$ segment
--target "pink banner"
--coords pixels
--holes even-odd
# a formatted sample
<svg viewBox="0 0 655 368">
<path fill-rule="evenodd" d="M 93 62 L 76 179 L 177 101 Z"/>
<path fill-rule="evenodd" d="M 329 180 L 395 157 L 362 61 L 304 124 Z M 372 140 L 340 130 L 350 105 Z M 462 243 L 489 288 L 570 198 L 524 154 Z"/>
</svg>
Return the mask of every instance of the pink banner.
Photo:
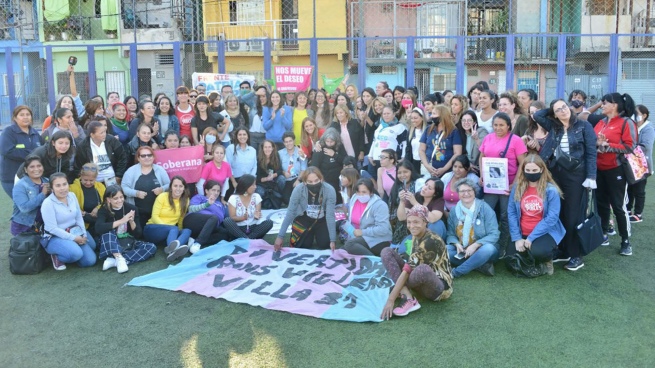
<svg viewBox="0 0 655 368">
<path fill-rule="evenodd" d="M 313 70 L 313 66 L 275 66 L 274 70 L 275 78 L 275 85 L 277 90 L 283 93 L 305 91 L 310 87 L 312 74 Z"/>
<path fill-rule="evenodd" d="M 183 177 L 187 183 L 197 183 L 200 178 L 201 172 L 204 165 L 204 150 L 202 146 L 193 146 L 183 148 L 159 150 L 155 151 L 155 163 L 163 167 L 171 178 L 178 175 Z"/>
</svg>

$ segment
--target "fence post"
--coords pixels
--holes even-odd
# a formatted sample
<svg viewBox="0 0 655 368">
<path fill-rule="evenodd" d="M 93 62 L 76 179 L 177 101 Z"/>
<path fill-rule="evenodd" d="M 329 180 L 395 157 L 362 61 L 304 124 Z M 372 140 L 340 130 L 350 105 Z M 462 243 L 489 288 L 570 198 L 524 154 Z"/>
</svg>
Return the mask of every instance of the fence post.
<svg viewBox="0 0 655 368">
<path fill-rule="evenodd" d="M 358 68 L 358 87 L 360 94 L 366 86 L 366 73 L 367 69 L 366 64 L 366 60 L 367 38 L 359 36 L 358 39 L 358 58 L 357 62 Z"/>
<path fill-rule="evenodd" d="M 173 88 L 177 88 L 177 86 L 183 85 L 181 74 L 181 59 L 180 54 L 181 50 L 181 46 L 179 41 L 173 42 L 173 55 L 174 61 L 173 59 L 174 64 L 173 68 L 174 78 Z"/>
<path fill-rule="evenodd" d="M 619 63 L 619 52 L 620 54 L 618 39 L 619 35 L 613 33 L 610 37 L 609 64 L 608 73 L 608 88 L 610 93 L 616 92 L 617 90 Z"/>
<path fill-rule="evenodd" d="M 225 48 L 226 44 L 225 40 L 221 40 L 219 39 L 217 43 L 217 53 L 218 69 L 218 73 L 221 74 L 225 74 L 226 72 L 226 67 L 225 63 L 226 57 Z"/>
<path fill-rule="evenodd" d="M 464 95 L 466 94 L 465 88 L 466 74 L 465 58 L 466 52 L 466 37 L 461 35 L 457 37 L 456 50 L 456 93 Z"/>
<path fill-rule="evenodd" d="M 52 114 L 56 105 L 56 88 L 55 84 L 54 63 L 53 57 L 52 46 L 49 45 L 45 47 L 46 53 L 46 76 L 48 95 L 48 100 L 50 108 Z"/>
<path fill-rule="evenodd" d="M 415 59 L 414 61 L 415 38 L 411 36 L 407 37 L 406 58 L 406 80 L 405 82 L 407 87 L 415 86 Z M 395 47 L 394 52 L 395 54 Z"/>
<path fill-rule="evenodd" d="M 89 96 L 94 96 L 98 94 L 97 89 L 97 79 L 95 63 L 95 55 L 94 46 L 87 46 L 88 70 L 89 92 Z"/>
<path fill-rule="evenodd" d="M 9 96 L 8 96 L 10 111 L 11 114 L 17 105 L 15 83 L 14 79 L 13 66 L 13 58 L 12 51 L 11 47 L 5 47 L 5 54 L 7 82 L 7 89 Z"/>
<path fill-rule="evenodd" d="M 514 64 L 515 54 L 515 36 L 512 34 L 508 34 L 506 40 L 505 62 L 506 74 L 506 86 L 505 90 L 514 90 L 514 80 L 515 68 Z"/>
<path fill-rule="evenodd" d="M 563 34 L 558 35 L 557 44 L 558 49 L 557 52 L 557 79 L 556 98 L 564 98 L 566 91 L 566 62 L 567 50 L 566 46 L 567 40 L 567 35 Z"/>
<path fill-rule="evenodd" d="M 272 70 L 271 49 L 271 39 L 267 37 L 264 41 L 264 48 L 263 52 L 264 56 L 264 79 L 266 80 L 271 79 Z"/>
<path fill-rule="evenodd" d="M 139 79 L 138 72 L 137 47 L 136 43 L 132 43 L 129 47 L 130 55 L 130 70 L 131 90 L 132 96 L 134 96 L 138 102 L 139 96 L 139 88 L 138 83 Z"/>
<path fill-rule="evenodd" d="M 314 66 L 314 71 L 312 74 L 311 87 L 318 90 L 318 41 L 315 37 L 310 40 L 310 65 Z"/>
</svg>

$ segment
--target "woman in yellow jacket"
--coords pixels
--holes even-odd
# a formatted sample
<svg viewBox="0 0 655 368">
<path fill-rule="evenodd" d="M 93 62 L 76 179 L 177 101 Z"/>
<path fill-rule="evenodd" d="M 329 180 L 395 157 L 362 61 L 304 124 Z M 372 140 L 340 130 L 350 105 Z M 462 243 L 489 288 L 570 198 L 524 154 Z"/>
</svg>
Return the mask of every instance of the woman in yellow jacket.
<svg viewBox="0 0 655 368">
<path fill-rule="evenodd" d="M 101 206 L 104 195 L 106 189 L 104 184 L 96 180 L 98 175 L 98 166 L 94 163 L 87 163 L 82 166 L 80 173 L 80 177 L 74 180 L 73 184 L 70 185 L 70 190 L 75 196 L 82 211 L 82 215 L 84 220 L 85 226 L 92 236 L 95 236 L 95 224 L 97 217 L 97 213 Z"/>
<path fill-rule="evenodd" d="M 183 219 L 189 207 L 190 197 L 189 193 L 186 189 L 186 181 L 180 176 L 174 176 L 170 183 L 169 190 L 158 195 L 154 203 L 151 217 L 144 229 L 143 234 L 145 241 L 157 244 L 165 240 L 167 245 L 164 250 L 166 252 L 168 261 L 173 261 L 181 257 L 187 253 L 189 249 L 188 241 L 191 235 L 191 230 L 182 228 Z"/>
</svg>

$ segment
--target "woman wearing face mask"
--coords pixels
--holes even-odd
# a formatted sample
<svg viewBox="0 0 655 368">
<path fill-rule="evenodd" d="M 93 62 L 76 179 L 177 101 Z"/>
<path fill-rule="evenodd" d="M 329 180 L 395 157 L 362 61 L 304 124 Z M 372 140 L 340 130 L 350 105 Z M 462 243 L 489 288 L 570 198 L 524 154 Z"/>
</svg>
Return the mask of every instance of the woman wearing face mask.
<svg viewBox="0 0 655 368">
<path fill-rule="evenodd" d="M 98 211 L 95 227 L 95 232 L 100 235 L 100 259 L 105 258 L 102 269 L 105 271 L 116 266 L 118 274 L 128 272 L 128 264 L 144 261 L 150 258 L 155 254 L 157 249 L 155 244 L 138 240 L 142 235 L 142 227 L 139 222 L 138 209 L 133 205 L 125 202 L 125 195 L 119 185 L 110 185 L 105 191 L 102 205 Z"/>
<path fill-rule="evenodd" d="M 390 246 L 392 231 L 390 226 L 388 205 L 377 195 L 372 180 L 364 178 L 358 181 L 356 185 L 357 191 L 350 199 L 348 220 L 353 229 L 352 235 L 345 243 L 342 248 L 350 254 L 359 255 L 374 255 L 379 256 L 381 251 L 385 248 Z"/>
<path fill-rule="evenodd" d="M 637 105 L 635 110 L 638 133 L 638 144 L 643 151 L 647 159 L 649 168 L 648 169 L 649 174 L 653 174 L 652 152 L 655 139 L 655 130 L 649 120 L 649 111 L 647 107 L 643 105 Z M 627 206 L 629 213 L 631 223 L 639 223 L 643 221 L 642 215 L 645 201 L 647 177 L 639 182 L 628 186 L 628 196 L 629 200 Z"/>
<path fill-rule="evenodd" d="M 13 202 L 13 211 L 11 219 L 10 231 L 13 237 L 24 232 L 35 232 L 37 228 L 37 224 L 42 222 L 41 217 L 40 208 L 44 200 L 51 192 L 48 178 L 43 176 L 43 166 L 39 157 L 35 155 L 28 155 L 23 164 L 25 175 L 13 187 L 11 195 Z"/>
<path fill-rule="evenodd" d="M 77 175 L 81 167 L 87 163 L 95 163 L 98 169 L 97 176 L 97 180 L 108 186 L 116 183 L 120 184 L 120 180 L 123 176 L 127 168 L 128 155 L 119 141 L 114 138 L 107 135 L 106 129 L 100 122 L 94 121 L 89 124 L 88 129 L 89 135 L 77 148 L 73 175 Z"/>
<path fill-rule="evenodd" d="M 217 130 L 218 134 L 217 141 L 221 142 L 225 139 L 229 140 L 229 134 L 233 129 L 233 125 L 223 115 L 214 113 L 208 110 L 209 104 L 209 99 L 205 96 L 199 96 L 194 107 L 195 115 L 191 120 L 191 132 L 193 141 L 197 143 L 200 142 L 201 134 L 203 134 L 207 128 L 212 128 Z"/>
<path fill-rule="evenodd" d="M 414 107 L 418 107 L 416 96 L 410 89 L 403 94 L 400 106 L 400 109 L 396 113 L 396 117 L 400 123 L 402 123 L 409 130 L 411 126 L 409 115 Z"/>
<path fill-rule="evenodd" d="M 70 135 L 73 141 L 73 145 L 76 146 L 80 144 L 86 137 L 84 130 L 81 126 L 74 121 L 72 111 L 66 108 L 61 108 L 54 113 L 55 120 L 55 124 L 51 126 L 41 134 L 41 143 L 44 144 L 50 140 L 51 140 L 55 132 L 64 131 Z"/>
<path fill-rule="evenodd" d="M 338 192 L 340 187 L 338 178 L 339 174 L 343 168 L 343 160 L 347 155 L 340 136 L 334 128 L 329 128 L 324 133 L 319 142 L 321 149 L 319 152 L 314 152 L 312 159 L 310 164 L 320 170 L 324 177 L 324 181 L 332 186 L 335 192 Z M 337 203 L 341 204 L 341 199 L 337 197 Z"/>
<path fill-rule="evenodd" d="M 478 111 L 476 111 L 479 126 L 483 127 L 489 131 L 492 131 L 494 116 L 498 113 L 497 108 L 497 95 L 493 91 L 485 90 L 480 92 L 478 100 Z"/>
<path fill-rule="evenodd" d="M 410 114 L 410 119 L 411 125 L 409 130 L 408 139 L 405 149 L 404 160 L 407 160 L 413 164 L 416 172 L 421 172 L 420 146 L 421 144 L 420 140 L 427 126 L 423 110 L 415 106 Z"/>
<path fill-rule="evenodd" d="M 508 208 L 508 214 L 512 245 L 507 247 L 507 256 L 521 252 L 524 258 L 532 258 L 538 264 L 545 263 L 547 275 L 553 274 L 553 256 L 566 231 L 560 220 L 560 199 L 562 192 L 552 178 L 543 160 L 537 154 L 531 154 L 526 157 L 519 169 L 515 183 L 510 194 L 510 202 Z"/>
<path fill-rule="evenodd" d="M 432 176 L 440 177 L 451 170 L 454 158 L 462 154 L 462 146 L 461 137 L 452 120 L 452 114 L 447 106 L 441 104 L 434 107 L 432 116 L 433 120 L 433 124 L 427 128 L 420 140 L 419 154 L 423 165 L 430 174 Z"/>
<path fill-rule="evenodd" d="M 66 175 L 62 173 L 55 173 L 50 176 L 50 181 L 52 192 L 44 201 L 41 207 L 44 229 L 51 237 L 45 249 L 51 256 L 54 270 L 61 271 L 66 269 L 66 263 L 77 262 L 80 267 L 89 267 L 94 265 L 96 261 L 95 249 L 97 244 L 85 229 L 81 210 L 74 194 L 69 191 L 69 186 Z"/>
<path fill-rule="evenodd" d="M 211 127 L 207 127 L 202 133 L 201 131 L 200 141 L 197 143 L 204 148 L 204 162 L 210 162 L 213 158 L 213 149 L 218 141 L 218 137 L 219 133 L 216 129 Z"/>
<path fill-rule="evenodd" d="M 157 108 L 155 111 L 155 118 L 159 120 L 160 124 L 160 130 L 162 135 L 169 131 L 173 131 L 179 134 L 180 132 L 180 126 L 179 121 L 175 113 L 175 110 L 171 100 L 166 96 L 161 96 L 157 104 Z"/>
<path fill-rule="evenodd" d="M 398 158 L 402 158 L 404 145 L 407 140 L 408 134 L 407 128 L 403 124 L 399 124 L 395 117 L 391 107 L 385 106 L 382 112 L 382 117 L 379 122 L 374 134 L 373 139 L 368 155 L 368 171 L 371 177 L 377 177 L 377 171 L 380 166 L 379 157 L 383 149 L 390 149 L 395 151 Z"/>
<path fill-rule="evenodd" d="M 412 289 L 427 299 L 435 301 L 441 301 L 449 298 L 452 293 L 452 272 L 448 257 L 448 252 L 443 240 L 433 233 L 429 231 L 427 227 L 429 214 L 424 206 L 417 205 L 408 210 L 407 216 L 410 232 L 412 237 L 410 241 L 411 247 L 406 248 L 406 253 L 399 254 L 392 248 L 383 249 L 381 253 L 382 262 L 395 285 L 388 298 L 380 318 L 387 321 L 392 315 L 399 316 L 404 316 L 419 309 L 420 305 L 409 289 Z M 395 300 L 402 294 L 402 304 L 394 309 Z"/>
<path fill-rule="evenodd" d="M 7 195 L 11 197 L 14 184 L 14 177 L 17 172 L 19 167 L 24 163 L 26 157 L 34 150 L 41 145 L 39 133 L 32 126 L 32 111 L 28 106 L 20 105 L 15 108 L 12 114 L 13 124 L 4 129 L 0 138 L 0 175 L 3 188 Z"/>
<path fill-rule="evenodd" d="M 479 178 L 476 174 L 472 172 L 470 161 L 466 155 L 457 156 L 453 165 L 453 170 L 442 177 L 441 180 L 444 184 L 444 190 L 445 208 L 447 211 L 451 211 L 459 201 L 459 196 L 456 189 L 456 183 L 460 180 L 466 178 L 471 180 L 476 183 L 475 192 L 479 194 L 480 188 L 477 184 L 479 182 Z"/>
<path fill-rule="evenodd" d="M 332 186 L 324 182 L 322 172 L 313 166 L 304 171 L 301 184 L 295 187 L 291 196 L 285 218 L 281 226 L 274 244 L 275 251 L 281 249 L 288 228 L 293 223 L 290 245 L 294 247 L 310 249 L 335 249 L 337 239 L 334 213 L 336 202 L 336 192 Z"/>
<path fill-rule="evenodd" d="M 199 180 L 196 186 L 198 193 L 204 193 L 203 189 L 205 181 L 213 180 L 221 184 L 222 190 L 218 199 L 225 204 L 226 203 L 225 194 L 226 194 L 229 180 L 232 176 L 232 169 L 230 164 L 225 159 L 226 148 L 219 144 L 215 144 L 212 150 L 213 159 L 204 166 Z"/>
<path fill-rule="evenodd" d="M 139 112 L 136 116 L 130 123 L 130 130 L 129 128 L 130 140 L 137 135 L 138 128 L 143 124 L 152 127 L 152 133 L 151 138 L 159 145 L 162 141 L 162 137 L 160 134 L 160 125 L 159 121 L 155 116 L 155 108 L 154 104 L 150 101 L 145 101 L 140 104 Z"/>
<path fill-rule="evenodd" d="M 85 227 L 93 236 L 97 235 L 95 232 L 95 225 L 97 218 L 97 213 L 101 206 L 105 191 L 105 187 L 101 182 L 97 180 L 98 172 L 98 166 L 93 163 L 86 163 L 81 168 L 80 173 L 80 177 L 76 179 L 70 186 L 70 190 L 75 196 L 82 211 Z"/>
<path fill-rule="evenodd" d="M 596 188 L 597 169 L 596 134 L 590 123 L 577 117 L 562 98 L 551 102 L 550 108 L 534 112 L 533 119 L 548 132 L 549 140 L 552 139 L 552 144 L 543 147 L 540 153 L 540 157 L 546 157 L 552 176 L 564 194 L 565 199 L 562 203 L 560 214 L 560 219 L 566 231 L 564 238 L 559 244 L 559 250 L 554 257 L 554 262 L 569 262 L 563 267 L 571 271 L 575 271 L 584 266 L 580 241 L 577 235 L 577 226 L 586 211 L 586 206 L 581 206 L 581 199 L 585 193 L 585 188 L 590 189 Z"/>
</svg>

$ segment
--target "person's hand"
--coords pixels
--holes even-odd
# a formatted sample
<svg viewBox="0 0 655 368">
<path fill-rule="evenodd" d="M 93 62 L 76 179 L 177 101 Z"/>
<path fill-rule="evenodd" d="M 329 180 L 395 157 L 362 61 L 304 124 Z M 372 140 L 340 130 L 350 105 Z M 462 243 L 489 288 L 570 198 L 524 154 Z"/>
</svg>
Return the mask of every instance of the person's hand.
<svg viewBox="0 0 655 368">
<path fill-rule="evenodd" d="M 69 64 L 67 68 L 67 73 L 68 71 L 69 75 L 72 73 L 74 73 L 74 66 Z"/>
<path fill-rule="evenodd" d="M 476 243 L 469 245 L 465 250 L 465 257 L 468 258 L 474 254 L 477 249 L 479 245 Z"/>
<path fill-rule="evenodd" d="M 436 169 L 434 174 L 436 175 L 434 176 L 440 177 L 444 174 L 445 174 L 447 170 L 446 169 L 442 167 L 443 168 Z"/>
<path fill-rule="evenodd" d="M 290 173 L 287 171 L 285 171 L 283 175 L 286 177 L 284 178 L 288 178 L 287 179 L 291 177 L 291 173 Z"/>
<path fill-rule="evenodd" d="M 353 235 L 357 237 L 361 237 L 363 233 L 361 229 L 356 229 L 353 231 Z"/>
<path fill-rule="evenodd" d="M 419 204 L 414 194 L 408 191 L 404 191 L 406 192 L 405 197 L 404 199 L 408 200 L 412 205 L 413 206 Z"/>
<path fill-rule="evenodd" d="M 599 133 L 597 137 L 597 146 L 603 146 L 608 145 L 608 141 L 606 135 L 605 137 L 604 133 Z"/>
<path fill-rule="evenodd" d="M 531 249 L 531 243 L 532 245 L 531 241 L 530 241 L 526 239 L 523 244 L 526 250 L 529 249 Z"/>
<path fill-rule="evenodd" d="M 333 157 L 335 154 L 335 150 L 333 149 L 328 148 L 324 148 L 323 151 L 324 154 L 330 157 Z"/>
<path fill-rule="evenodd" d="M 162 187 L 158 187 L 152 190 L 153 194 L 157 195 L 156 196 L 162 193 L 163 192 L 163 188 Z"/>
<path fill-rule="evenodd" d="M 294 189 L 300 182 L 301 181 L 297 180 L 295 182 L 294 180 L 293 187 Z"/>
<path fill-rule="evenodd" d="M 305 160 L 307 157 L 303 150 L 302 150 L 300 146 L 298 146 L 298 155 L 301 160 Z"/>
<path fill-rule="evenodd" d="M 330 248 L 333 253 L 336 249 L 336 243 L 333 241 L 331 241 L 330 244 Z"/>
<path fill-rule="evenodd" d="M 255 210 L 254 217 L 254 219 L 258 220 L 262 217 L 262 213 L 261 210 Z"/>
<path fill-rule="evenodd" d="M 140 199 L 144 199 L 147 195 L 147 193 L 143 191 L 136 191 L 136 197 Z M 154 190 L 153 191 L 154 193 Z"/>
<path fill-rule="evenodd" d="M 68 128 L 75 139 L 79 137 L 79 131 L 76 123 L 74 122 L 71 124 L 69 124 Z"/>
<path fill-rule="evenodd" d="M 41 191 L 44 196 L 46 196 L 50 194 L 50 187 L 49 183 L 44 183 Z"/>
<path fill-rule="evenodd" d="M 587 178 L 582 184 L 583 187 L 589 189 L 597 189 L 597 184 L 595 179 L 593 179 Z"/>
<path fill-rule="evenodd" d="M 90 211 L 92 212 L 88 214 L 93 217 L 97 217 L 97 212 L 98 214 L 99 207 L 97 207 L 92 210 L 94 211 Z"/>
<path fill-rule="evenodd" d="M 221 203 L 225 206 L 227 207 L 228 203 L 225 199 L 221 199 Z"/>
<path fill-rule="evenodd" d="M 464 251 L 464 249 L 462 245 L 458 243 L 457 243 L 455 244 L 454 244 L 457 250 L 457 253 L 463 253 Z"/>
<path fill-rule="evenodd" d="M 86 237 L 80 236 L 76 236 L 74 240 L 75 242 L 76 243 L 81 246 L 82 245 L 86 244 L 87 240 Z"/>
<path fill-rule="evenodd" d="M 204 136 L 200 136 L 200 138 L 198 142 L 198 145 L 203 146 L 205 146 L 205 143 Z"/>
<path fill-rule="evenodd" d="M 279 251 L 281 249 L 283 241 L 283 239 L 279 237 L 277 237 L 274 243 L 274 249 L 275 251 Z"/>
<path fill-rule="evenodd" d="M 478 132 L 479 131 L 475 130 L 471 133 L 471 137 L 475 140 L 477 141 L 479 139 L 478 136 Z"/>
<path fill-rule="evenodd" d="M 390 297 L 386 302 L 380 317 L 383 320 L 388 320 L 392 317 L 394 306 L 394 304 L 395 300 L 391 300 Z"/>
<path fill-rule="evenodd" d="M 211 206 L 212 205 L 215 203 L 216 199 L 216 197 L 212 195 L 208 197 L 208 202 Z"/>
<path fill-rule="evenodd" d="M 363 152 L 360 152 L 359 157 L 358 155 L 358 160 L 359 162 L 363 162 L 365 156 Z"/>
<path fill-rule="evenodd" d="M 158 144 L 155 142 L 153 142 L 151 146 L 153 150 L 158 150 L 159 148 Z"/>
<path fill-rule="evenodd" d="M 515 241 L 515 247 L 518 253 L 519 252 L 523 252 L 527 249 L 525 247 L 524 240 L 522 239 L 520 240 Z"/>
<path fill-rule="evenodd" d="M 283 108 L 281 108 L 279 109 L 280 113 L 280 117 L 283 117 L 285 112 L 285 109 Z"/>
<path fill-rule="evenodd" d="M 321 151 L 321 144 L 318 142 L 317 141 L 314 145 L 314 151 L 317 152 Z"/>
<path fill-rule="evenodd" d="M 135 216 L 135 212 L 136 211 L 132 210 L 126 214 L 123 218 L 123 223 L 127 223 L 134 220 Z"/>
</svg>

